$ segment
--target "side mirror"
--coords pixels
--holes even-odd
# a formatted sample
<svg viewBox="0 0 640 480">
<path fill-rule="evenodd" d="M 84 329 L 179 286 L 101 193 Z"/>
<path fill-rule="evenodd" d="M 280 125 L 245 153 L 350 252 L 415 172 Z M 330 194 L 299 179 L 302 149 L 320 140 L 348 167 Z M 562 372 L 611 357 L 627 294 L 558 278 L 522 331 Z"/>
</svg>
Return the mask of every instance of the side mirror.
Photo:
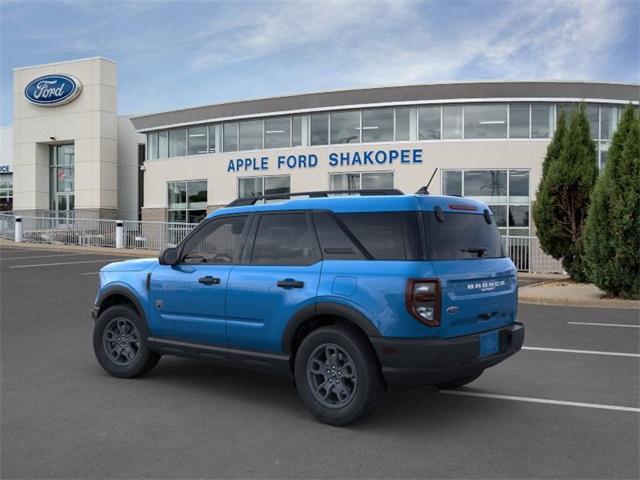
<svg viewBox="0 0 640 480">
<path fill-rule="evenodd" d="M 178 262 L 178 258 L 177 249 L 172 247 L 173 248 L 167 248 L 160 253 L 159 260 L 160 265 L 174 265 Z"/>
</svg>

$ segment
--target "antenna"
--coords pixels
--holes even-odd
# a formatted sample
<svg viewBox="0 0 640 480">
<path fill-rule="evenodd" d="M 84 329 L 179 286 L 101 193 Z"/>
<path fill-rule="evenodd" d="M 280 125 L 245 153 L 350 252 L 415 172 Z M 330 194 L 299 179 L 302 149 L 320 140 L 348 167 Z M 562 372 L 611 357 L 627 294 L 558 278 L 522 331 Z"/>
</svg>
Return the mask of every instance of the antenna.
<svg viewBox="0 0 640 480">
<path fill-rule="evenodd" d="M 435 168 L 433 173 L 430 178 L 426 186 L 421 187 L 416 193 L 419 194 L 423 194 L 428 195 L 429 193 L 428 189 L 436 174 L 439 168 Z"/>
</svg>

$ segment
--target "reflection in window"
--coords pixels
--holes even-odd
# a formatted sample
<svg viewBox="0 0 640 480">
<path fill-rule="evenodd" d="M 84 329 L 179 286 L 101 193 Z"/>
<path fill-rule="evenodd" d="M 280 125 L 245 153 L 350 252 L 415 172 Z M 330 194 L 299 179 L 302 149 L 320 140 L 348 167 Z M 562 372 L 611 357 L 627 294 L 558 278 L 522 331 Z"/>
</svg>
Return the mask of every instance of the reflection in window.
<svg viewBox="0 0 640 480">
<path fill-rule="evenodd" d="M 464 195 L 478 198 L 487 202 L 505 202 L 507 193 L 507 174 L 506 170 L 468 170 L 464 172 Z"/>
<path fill-rule="evenodd" d="M 509 207 L 509 216 L 508 221 L 509 223 L 509 227 L 529 227 L 529 205 L 523 205 L 513 206 L 513 205 Z"/>
<path fill-rule="evenodd" d="M 310 118 L 311 126 L 311 145 L 328 145 L 328 128 L 329 114 L 312 114 Z"/>
<path fill-rule="evenodd" d="M 618 108 L 611 106 L 601 106 L 600 109 L 601 120 L 600 131 L 600 138 L 604 140 L 611 139 L 616 128 L 618 121 Z"/>
<path fill-rule="evenodd" d="M 507 227 L 507 205 L 488 205 L 492 213 L 497 226 L 500 227 Z"/>
<path fill-rule="evenodd" d="M 292 145 L 293 147 L 302 145 L 302 125 L 303 123 L 302 116 L 293 116 L 292 119 Z"/>
<path fill-rule="evenodd" d="M 209 132 L 209 136 L 208 138 L 209 144 L 209 153 L 215 153 L 216 151 L 216 126 L 215 124 L 211 124 L 208 128 Z"/>
<path fill-rule="evenodd" d="M 394 126 L 394 112 L 393 108 L 377 108 L 375 109 L 366 109 L 362 111 L 362 142 L 366 143 L 373 142 L 380 142 L 393 141 L 394 137 L 393 130 Z"/>
<path fill-rule="evenodd" d="M 197 180 L 195 181 L 177 181 L 168 183 L 168 218 L 169 222 L 178 222 L 197 223 L 203 219 L 206 215 L 207 197 L 207 180 Z"/>
<path fill-rule="evenodd" d="M 453 196 L 462 196 L 462 171 L 443 171 L 443 194 Z"/>
<path fill-rule="evenodd" d="M 168 137 L 168 131 L 159 131 L 158 134 L 158 158 L 163 159 L 168 158 L 168 146 L 169 142 Z"/>
<path fill-rule="evenodd" d="M 464 137 L 470 139 L 484 139 L 507 138 L 507 105 L 503 104 L 493 104 L 491 105 L 471 105 L 465 106 L 464 113 Z"/>
<path fill-rule="evenodd" d="M 183 260 L 186 263 L 197 264 L 203 263 L 210 264 L 228 264 L 233 263 L 236 254 L 241 244 L 242 233 L 246 224 L 246 216 L 233 216 L 220 218 L 211 221 L 192 237 L 188 240 L 184 247 L 183 253 L 184 255 Z"/>
<path fill-rule="evenodd" d="M 0 175 L 0 211 L 11 211 L 13 208 L 13 173 L 5 173 Z"/>
<path fill-rule="evenodd" d="M 419 133 L 418 140 L 433 140 L 440 139 L 441 119 L 441 106 L 430 106 L 428 107 L 423 107 L 419 108 Z"/>
<path fill-rule="evenodd" d="M 442 109 L 442 122 L 443 126 L 442 139 L 458 139 L 462 138 L 462 106 L 444 106 Z"/>
<path fill-rule="evenodd" d="M 286 213 L 265 215 L 260 218 L 255 238 L 251 260 L 251 264 L 284 265 L 303 265 L 312 263 L 315 259 L 316 253 L 314 235 L 304 213 Z"/>
<path fill-rule="evenodd" d="M 599 109 L 597 105 L 590 104 L 586 106 L 585 112 L 588 120 L 591 136 L 592 139 L 598 139 L 599 133 Z"/>
<path fill-rule="evenodd" d="M 238 150 L 238 122 L 229 122 L 223 124 L 223 152 L 233 152 Z"/>
<path fill-rule="evenodd" d="M 531 138 L 549 138 L 552 127 L 553 117 L 553 110 L 550 105 L 540 104 L 531 104 Z"/>
<path fill-rule="evenodd" d="M 158 158 L 158 132 L 147 133 L 147 160 L 154 160 Z"/>
<path fill-rule="evenodd" d="M 393 172 L 354 172 L 352 173 L 340 173 L 330 174 L 330 190 L 347 190 L 370 189 L 392 189 L 394 184 Z"/>
<path fill-rule="evenodd" d="M 179 129 L 174 129 L 169 131 L 169 156 L 172 157 L 178 156 L 182 156 L 186 155 L 187 148 L 186 139 L 186 134 L 187 130 L 184 128 Z"/>
<path fill-rule="evenodd" d="M 395 141 L 410 141 L 410 126 L 411 108 L 395 108 Z"/>
<path fill-rule="evenodd" d="M 330 190 L 334 191 L 345 190 L 360 190 L 360 173 L 340 173 L 338 174 L 330 174 Z"/>
<path fill-rule="evenodd" d="M 360 111 L 347 111 L 343 112 L 334 112 L 330 114 L 331 144 L 337 144 L 356 143 L 360 142 Z"/>
<path fill-rule="evenodd" d="M 265 148 L 285 148 L 290 146 L 291 140 L 291 117 L 282 117 L 280 118 L 271 118 L 265 119 Z"/>
<path fill-rule="evenodd" d="M 393 188 L 393 172 L 371 172 L 369 173 L 362 173 L 362 181 L 361 179 L 363 189 L 389 189 Z"/>
<path fill-rule="evenodd" d="M 207 153 L 208 148 L 207 141 L 207 126 L 200 126 L 198 127 L 193 127 L 189 128 L 188 133 L 188 154 L 191 155 L 202 154 Z"/>
<path fill-rule="evenodd" d="M 239 125 L 239 150 L 255 150 L 263 148 L 263 120 L 252 120 L 250 121 L 241 121 Z"/>
<path fill-rule="evenodd" d="M 529 104 L 509 104 L 509 138 L 529 138 Z"/>
<path fill-rule="evenodd" d="M 522 203 L 529 201 L 529 171 L 511 171 L 509 174 L 509 193 L 510 201 Z"/>
</svg>

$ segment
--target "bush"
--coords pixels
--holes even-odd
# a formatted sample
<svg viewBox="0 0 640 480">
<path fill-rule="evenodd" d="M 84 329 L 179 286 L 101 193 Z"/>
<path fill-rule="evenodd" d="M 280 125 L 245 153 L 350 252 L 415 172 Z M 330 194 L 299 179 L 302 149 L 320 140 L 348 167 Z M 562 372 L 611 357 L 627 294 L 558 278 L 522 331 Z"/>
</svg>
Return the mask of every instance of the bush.
<svg viewBox="0 0 640 480">
<path fill-rule="evenodd" d="M 635 108 L 629 106 L 624 112 L 620 123 L 612 140 L 604 172 L 598 180 L 593 195 L 585 230 L 585 254 L 586 268 L 590 281 L 610 295 L 625 298 L 640 298 L 640 122 Z"/>
</svg>

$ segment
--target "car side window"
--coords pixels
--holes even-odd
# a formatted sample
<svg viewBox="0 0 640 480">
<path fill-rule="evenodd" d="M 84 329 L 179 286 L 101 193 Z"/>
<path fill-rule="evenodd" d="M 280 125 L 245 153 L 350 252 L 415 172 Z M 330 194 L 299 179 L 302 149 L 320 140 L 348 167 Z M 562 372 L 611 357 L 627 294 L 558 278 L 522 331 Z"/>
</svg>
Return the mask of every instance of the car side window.
<svg viewBox="0 0 640 480">
<path fill-rule="evenodd" d="M 345 213 L 336 215 L 362 244 L 375 260 L 404 260 L 408 259 L 404 237 L 403 215 L 399 212 L 377 212 L 373 213 Z"/>
<path fill-rule="evenodd" d="M 309 265 L 319 260 L 313 231 L 311 229 L 307 213 L 282 213 L 261 215 L 256 231 L 255 238 L 251 260 L 251 264 L 266 265 Z"/>
<path fill-rule="evenodd" d="M 317 212 L 314 216 L 315 224 L 321 247 L 323 259 L 330 260 L 361 260 L 365 259 L 364 255 L 349 237 L 347 233 L 336 222 L 333 216 L 326 212 Z"/>
<path fill-rule="evenodd" d="M 203 228 L 187 241 L 182 251 L 182 262 L 189 264 L 231 264 L 236 262 L 244 232 L 247 224 L 247 216 L 232 216 L 215 219 L 206 224 Z"/>
</svg>

